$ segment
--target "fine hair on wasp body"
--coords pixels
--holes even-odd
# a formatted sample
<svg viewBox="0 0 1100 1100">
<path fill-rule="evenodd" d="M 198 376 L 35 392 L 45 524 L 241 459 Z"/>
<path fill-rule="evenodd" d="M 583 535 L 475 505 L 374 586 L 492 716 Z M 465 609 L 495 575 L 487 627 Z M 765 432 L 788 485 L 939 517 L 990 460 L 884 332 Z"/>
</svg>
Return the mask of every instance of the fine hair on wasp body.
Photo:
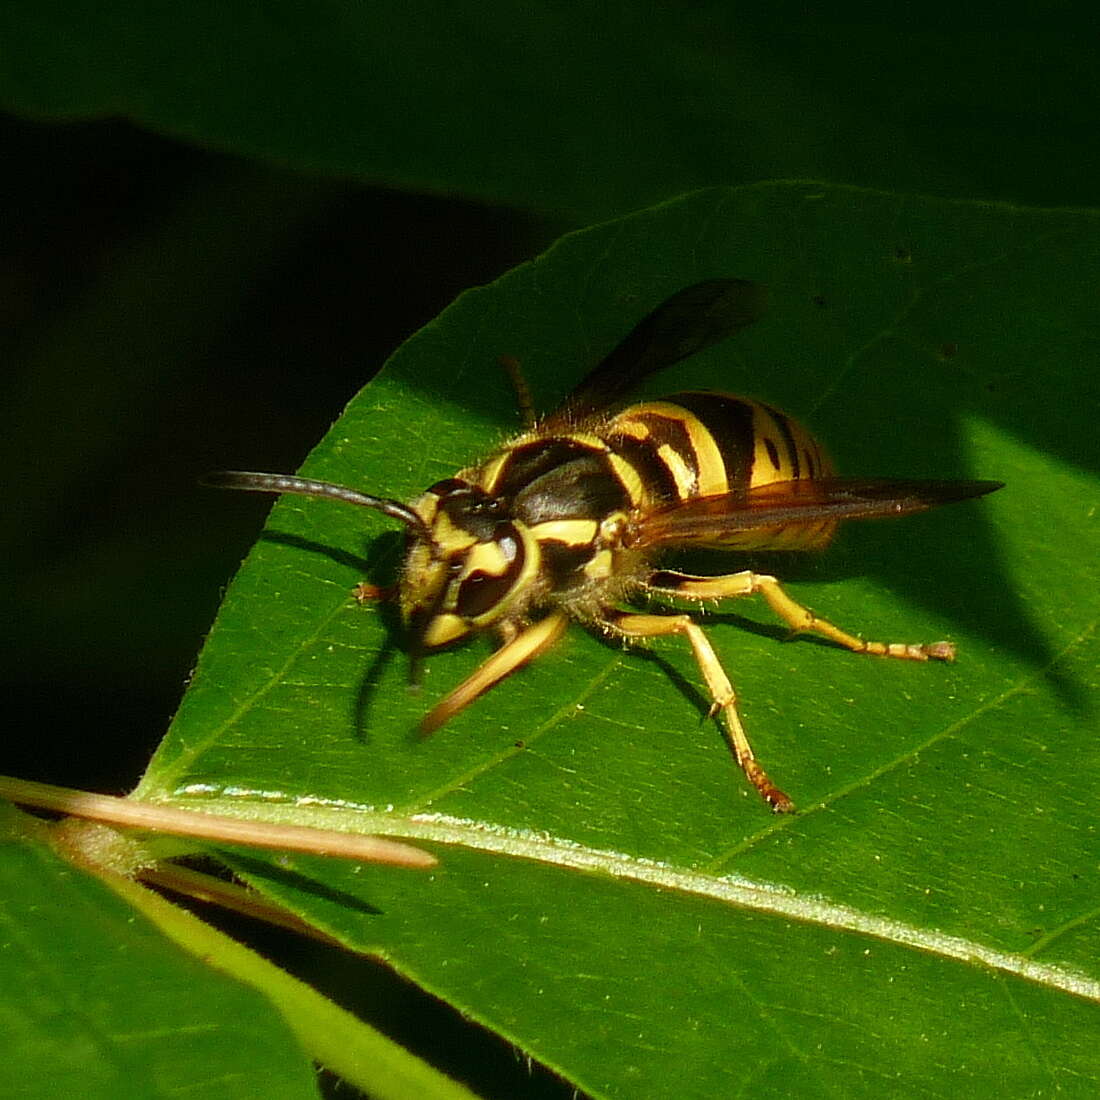
<svg viewBox="0 0 1100 1100">
<path fill-rule="evenodd" d="M 485 631 L 495 634 L 501 645 L 478 669 L 437 703 L 420 724 L 427 733 L 439 728 L 490 688 L 555 643 L 573 620 L 627 643 L 676 634 L 688 641 L 737 764 L 767 803 L 779 813 L 794 807 L 757 761 L 743 728 L 733 687 L 705 632 L 690 614 L 633 611 L 629 606 L 652 597 L 705 603 L 759 594 L 793 632 L 814 632 L 855 653 L 920 661 L 954 659 L 952 643 L 870 643 L 831 624 L 790 598 L 774 576 L 744 570 L 710 577 L 660 567 L 662 552 L 699 546 L 727 551 L 816 550 L 830 542 L 840 520 L 903 515 L 992 492 L 1000 482 L 838 478 L 825 452 L 804 427 L 773 406 L 730 394 L 694 391 L 627 405 L 624 398 L 647 376 L 727 338 L 759 317 L 765 296 L 759 284 L 737 279 L 713 279 L 679 290 L 642 319 L 551 413 L 536 420 L 516 361 L 502 360 L 514 380 L 528 428 L 484 459 L 433 485 L 409 505 L 318 480 L 232 470 L 205 479 L 218 487 L 325 497 L 381 511 L 406 526 L 408 545 L 398 585 L 398 600 L 415 656 Z"/>
</svg>

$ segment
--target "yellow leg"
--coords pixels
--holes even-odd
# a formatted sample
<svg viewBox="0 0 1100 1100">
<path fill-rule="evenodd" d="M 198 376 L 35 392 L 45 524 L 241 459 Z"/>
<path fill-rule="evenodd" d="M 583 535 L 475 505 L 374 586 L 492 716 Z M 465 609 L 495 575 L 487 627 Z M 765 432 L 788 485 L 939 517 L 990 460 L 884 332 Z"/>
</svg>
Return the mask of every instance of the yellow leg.
<svg viewBox="0 0 1100 1100">
<path fill-rule="evenodd" d="M 710 642 L 700 627 L 686 615 L 671 615 L 665 616 L 627 613 L 613 613 L 600 623 L 610 631 L 629 638 L 645 638 L 679 633 L 688 639 L 713 701 L 711 715 L 721 711 L 728 742 L 738 764 L 754 787 L 776 812 L 789 812 L 794 808 L 791 799 L 771 781 L 766 772 L 756 760 L 737 710 L 734 690 Z"/>
<path fill-rule="evenodd" d="M 428 734 L 439 728 L 490 688 L 539 654 L 559 639 L 570 621 L 564 612 L 556 611 L 537 623 L 516 634 L 488 658 L 476 671 L 449 694 L 428 713 L 420 724 L 421 731 Z"/>
<path fill-rule="evenodd" d="M 894 658 L 923 661 L 930 659 L 954 661 L 956 647 L 948 641 L 921 644 L 869 642 L 847 633 L 795 601 L 784 591 L 775 577 L 749 571 L 713 577 L 696 576 L 670 571 L 658 571 L 648 579 L 645 588 L 655 593 L 697 600 L 732 598 L 761 594 L 775 613 L 789 625 L 794 633 L 813 632 L 828 638 L 854 652 Z"/>
</svg>

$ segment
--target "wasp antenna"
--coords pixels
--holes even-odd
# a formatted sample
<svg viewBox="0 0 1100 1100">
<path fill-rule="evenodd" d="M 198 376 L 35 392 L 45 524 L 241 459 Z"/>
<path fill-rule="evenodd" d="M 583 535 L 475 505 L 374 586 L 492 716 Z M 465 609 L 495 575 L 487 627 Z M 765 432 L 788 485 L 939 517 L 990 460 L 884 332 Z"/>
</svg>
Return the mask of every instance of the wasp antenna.
<svg viewBox="0 0 1100 1100">
<path fill-rule="evenodd" d="M 347 487 L 328 482 L 287 475 L 247 471 L 214 471 L 200 479 L 202 484 L 212 487 L 257 492 L 281 494 L 286 493 L 326 498 L 378 510 L 402 523 L 426 542 L 431 543 L 430 533 L 420 516 L 410 507 L 398 501 L 376 497 Z"/>
</svg>

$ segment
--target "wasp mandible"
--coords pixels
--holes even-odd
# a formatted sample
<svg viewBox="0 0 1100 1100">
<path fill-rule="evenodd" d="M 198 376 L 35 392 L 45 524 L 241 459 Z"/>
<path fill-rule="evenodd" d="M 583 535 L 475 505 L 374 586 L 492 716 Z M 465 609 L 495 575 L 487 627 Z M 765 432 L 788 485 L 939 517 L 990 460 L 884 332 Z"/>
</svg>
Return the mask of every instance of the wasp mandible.
<svg viewBox="0 0 1100 1100">
<path fill-rule="evenodd" d="M 729 337 L 760 317 L 765 295 L 759 283 L 717 278 L 686 287 L 658 306 L 551 412 L 481 462 L 433 485 L 410 505 L 325 482 L 275 474 L 233 471 L 211 474 L 207 482 L 224 488 L 325 497 L 381 511 L 405 526 L 409 539 L 398 587 L 401 614 L 419 654 L 488 630 L 502 644 L 478 669 L 427 713 L 421 729 L 435 731 L 493 686 L 554 644 L 572 619 L 628 644 L 663 635 L 682 635 L 690 645 L 735 758 L 752 785 L 776 812 L 790 811 L 794 804 L 757 762 L 742 724 L 733 687 L 709 639 L 690 614 L 638 612 L 629 605 L 650 596 L 701 602 L 760 594 L 793 632 L 815 632 L 854 652 L 917 661 L 954 659 L 952 643 L 915 644 L 867 642 L 814 615 L 788 595 L 774 576 L 745 570 L 710 577 L 657 567 L 662 552 L 693 546 L 735 551 L 823 549 L 843 519 L 898 516 L 989 493 L 1002 485 L 994 481 L 837 478 L 824 451 L 804 428 L 781 411 L 760 401 L 715 392 L 687 392 L 621 407 L 626 394 L 648 376 Z M 521 408 L 530 406 L 519 386 Z"/>
</svg>

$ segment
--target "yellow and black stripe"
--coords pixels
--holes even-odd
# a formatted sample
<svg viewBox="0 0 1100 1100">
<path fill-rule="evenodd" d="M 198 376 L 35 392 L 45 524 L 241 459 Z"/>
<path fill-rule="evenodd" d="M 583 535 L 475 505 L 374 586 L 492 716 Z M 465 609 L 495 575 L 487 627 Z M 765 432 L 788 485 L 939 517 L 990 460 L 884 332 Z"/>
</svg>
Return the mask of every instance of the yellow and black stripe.
<svg viewBox="0 0 1100 1100">
<path fill-rule="evenodd" d="M 431 633 L 449 641 L 506 613 L 520 582 L 538 577 L 542 587 L 564 594 L 614 573 L 622 528 L 656 510 L 707 497 L 747 499 L 753 487 L 826 475 L 832 470 L 820 447 L 802 427 L 777 409 L 748 399 L 707 392 L 685 392 L 663 400 L 632 405 L 609 419 L 592 420 L 576 429 L 547 436 L 534 432 L 501 449 L 478 467 L 434 485 L 416 506 L 445 555 L 460 553 L 469 558 L 460 574 L 442 582 L 430 616 L 445 622 Z M 803 549 L 821 546 L 830 538 L 836 523 L 827 520 L 742 530 L 716 524 L 709 537 L 695 544 L 744 549 Z"/>
<path fill-rule="evenodd" d="M 832 467 L 819 445 L 800 424 L 771 406 L 747 399 L 709 392 L 685 392 L 660 401 L 631 406 L 610 420 L 603 434 L 610 447 L 632 467 L 645 492 L 634 500 L 635 507 L 653 509 L 705 497 L 748 498 L 751 489 L 774 483 L 830 476 Z M 826 544 L 837 524 L 827 520 L 744 530 L 718 529 L 702 545 L 743 549 L 812 549 Z"/>
<path fill-rule="evenodd" d="M 512 514 L 538 547 L 543 581 L 554 591 L 566 593 L 595 579 L 593 569 L 603 576 L 612 565 L 604 559 L 609 519 L 629 514 L 641 494 L 638 479 L 597 433 L 577 432 L 549 437 L 522 440 L 490 459 L 475 475 L 479 485 L 489 496 L 507 501 Z"/>
</svg>

